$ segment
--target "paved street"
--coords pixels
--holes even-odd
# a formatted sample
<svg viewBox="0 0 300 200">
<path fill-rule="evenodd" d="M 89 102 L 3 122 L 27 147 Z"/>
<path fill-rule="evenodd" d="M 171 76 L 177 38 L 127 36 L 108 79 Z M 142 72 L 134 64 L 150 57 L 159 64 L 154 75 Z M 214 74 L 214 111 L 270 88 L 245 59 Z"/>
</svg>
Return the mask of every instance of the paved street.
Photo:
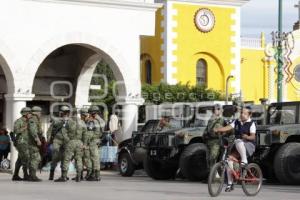
<svg viewBox="0 0 300 200">
<path fill-rule="evenodd" d="M 200 183 L 194 183 L 182 181 L 156 181 L 144 176 L 137 176 L 130 178 L 124 178 L 113 172 L 104 172 L 103 175 L 102 181 L 98 183 L 85 182 L 77 183 L 70 181 L 66 183 L 57 183 L 46 181 L 40 183 L 18 182 L 18 183 L 10 181 L 10 175 L 2 173 L 0 175 L 0 183 L 1 199 L 6 200 L 63 200 L 67 199 L 78 200 L 91 200 L 95 199 L 112 200 L 128 199 L 133 200 L 181 200 L 206 199 L 210 198 L 207 191 L 207 185 Z M 230 193 L 223 193 L 217 199 L 227 200 L 228 199 L 232 200 L 249 199 L 266 199 L 279 200 L 286 199 L 290 200 L 295 199 L 299 200 L 300 194 L 300 187 L 294 186 L 280 186 L 264 185 L 260 194 L 254 198 L 248 198 L 244 196 L 242 189 L 238 186 L 234 192 Z M 46 180 L 48 175 L 43 173 L 42 178 Z"/>
</svg>

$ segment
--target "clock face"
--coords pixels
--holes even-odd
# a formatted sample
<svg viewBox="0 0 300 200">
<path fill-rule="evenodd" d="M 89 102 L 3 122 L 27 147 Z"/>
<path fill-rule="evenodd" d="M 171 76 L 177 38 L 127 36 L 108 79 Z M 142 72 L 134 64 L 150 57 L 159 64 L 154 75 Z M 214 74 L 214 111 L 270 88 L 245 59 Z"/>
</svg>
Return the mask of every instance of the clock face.
<svg viewBox="0 0 300 200">
<path fill-rule="evenodd" d="M 215 17 L 212 11 L 206 8 L 202 8 L 204 9 L 200 9 L 196 12 L 194 20 L 195 23 L 197 28 L 202 32 L 206 32 L 205 33 L 212 31 L 215 25 Z"/>
</svg>

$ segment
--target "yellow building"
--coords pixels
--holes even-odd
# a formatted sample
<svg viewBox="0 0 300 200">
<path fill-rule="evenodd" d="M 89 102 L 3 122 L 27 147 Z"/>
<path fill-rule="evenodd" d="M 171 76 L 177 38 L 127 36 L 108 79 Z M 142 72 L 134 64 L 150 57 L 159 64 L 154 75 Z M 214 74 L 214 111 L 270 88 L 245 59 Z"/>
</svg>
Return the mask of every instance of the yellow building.
<svg viewBox="0 0 300 200">
<path fill-rule="evenodd" d="M 244 101 L 251 101 L 258 103 L 260 98 L 266 98 L 272 101 L 276 101 L 276 85 L 277 75 L 275 71 L 276 65 L 273 56 L 268 53 L 271 49 L 266 49 L 264 34 L 259 38 L 241 38 L 240 31 L 240 17 L 241 7 L 250 0 L 161 0 L 163 7 L 156 12 L 156 33 L 155 37 L 145 37 L 141 38 L 141 74 L 143 82 L 152 84 L 153 83 L 165 82 L 169 84 L 184 83 L 207 85 L 205 86 L 225 93 L 228 78 L 229 94 L 236 96 L 241 96 Z M 288 82 L 284 82 L 284 100 L 288 101 L 299 100 L 300 92 L 297 88 L 298 82 L 294 78 Z M 300 57 L 295 55 L 292 62 L 300 64 Z M 300 39 L 300 33 L 296 32 L 295 37 Z M 289 70 L 295 71 L 295 63 Z M 299 66 L 299 77 L 300 75 L 300 65 Z"/>
</svg>

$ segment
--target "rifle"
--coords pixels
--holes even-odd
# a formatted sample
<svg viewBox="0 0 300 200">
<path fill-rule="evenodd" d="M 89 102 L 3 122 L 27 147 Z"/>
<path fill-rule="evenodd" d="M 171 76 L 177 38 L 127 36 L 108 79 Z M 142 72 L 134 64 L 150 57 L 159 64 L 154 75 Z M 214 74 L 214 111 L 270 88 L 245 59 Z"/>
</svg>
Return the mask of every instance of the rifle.
<svg viewBox="0 0 300 200">
<path fill-rule="evenodd" d="M 12 142 L 13 142 L 13 144 L 16 148 L 16 143 L 17 141 L 16 136 L 14 132 L 10 132 L 9 134 Z"/>
<path fill-rule="evenodd" d="M 61 122 L 59 123 L 57 122 L 53 125 L 51 133 L 50 142 L 48 143 L 52 144 L 55 137 L 58 133 L 63 127 L 63 123 Z"/>
</svg>

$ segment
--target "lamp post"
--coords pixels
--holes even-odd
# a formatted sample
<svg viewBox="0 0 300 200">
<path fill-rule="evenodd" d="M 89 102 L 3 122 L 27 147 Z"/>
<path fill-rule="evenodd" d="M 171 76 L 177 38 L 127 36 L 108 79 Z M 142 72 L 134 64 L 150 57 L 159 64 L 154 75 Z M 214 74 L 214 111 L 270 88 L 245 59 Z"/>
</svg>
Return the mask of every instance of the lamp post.
<svg viewBox="0 0 300 200">
<path fill-rule="evenodd" d="M 234 78 L 234 76 L 230 75 L 229 75 L 226 80 L 226 100 L 225 104 L 228 105 L 229 95 L 229 90 L 228 92 L 229 88 L 229 83 L 230 79 Z"/>
<path fill-rule="evenodd" d="M 277 61 L 278 69 L 277 94 L 277 100 L 278 102 L 282 102 L 283 94 L 282 95 L 283 77 L 283 56 L 282 41 L 283 37 L 282 28 L 282 0 L 279 0 L 278 11 L 278 35 L 279 41 L 278 39 L 278 44 L 277 49 L 278 47 L 277 54 Z"/>
</svg>

